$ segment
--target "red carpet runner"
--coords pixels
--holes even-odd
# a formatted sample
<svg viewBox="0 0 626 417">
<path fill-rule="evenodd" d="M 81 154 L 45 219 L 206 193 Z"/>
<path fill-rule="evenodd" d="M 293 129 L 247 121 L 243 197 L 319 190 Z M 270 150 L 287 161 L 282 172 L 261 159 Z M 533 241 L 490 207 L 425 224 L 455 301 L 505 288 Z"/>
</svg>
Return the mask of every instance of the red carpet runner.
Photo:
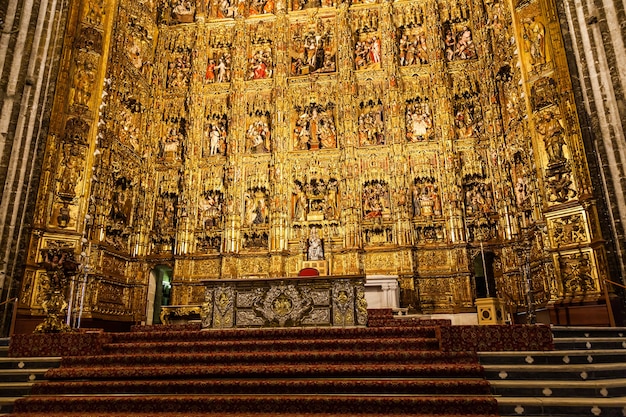
<svg viewBox="0 0 626 417">
<path fill-rule="evenodd" d="M 498 416 L 497 405 L 474 352 L 445 352 L 440 349 L 436 326 L 412 325 L 390 327 L 223 330 L 175 330 L 171 327 L 136 328 L 134 332 L 113 334 L 100 355 L 64 357 L 60 368 L 50 370 L 46 375 L 47 381 L 35 385 L 30 396 L 15 402 L 13 416 L 240 416 L 361 416 Z"/>
</svg>

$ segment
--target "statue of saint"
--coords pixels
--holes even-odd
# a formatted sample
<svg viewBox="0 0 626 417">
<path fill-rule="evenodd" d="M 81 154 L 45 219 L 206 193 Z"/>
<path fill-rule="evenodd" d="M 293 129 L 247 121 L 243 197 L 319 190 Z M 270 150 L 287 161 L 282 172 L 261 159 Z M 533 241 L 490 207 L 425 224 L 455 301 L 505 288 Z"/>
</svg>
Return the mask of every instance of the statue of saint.
<svg viewBox="0 0 626 417">
<path fill-rule="evenodd" d="M 322 243 L 322 241 L 317 235 L 316 229 L 313 229 L 309 238 L 308 259 L 310 261 L 324 260 L 324 253 Z"/>
</svg>

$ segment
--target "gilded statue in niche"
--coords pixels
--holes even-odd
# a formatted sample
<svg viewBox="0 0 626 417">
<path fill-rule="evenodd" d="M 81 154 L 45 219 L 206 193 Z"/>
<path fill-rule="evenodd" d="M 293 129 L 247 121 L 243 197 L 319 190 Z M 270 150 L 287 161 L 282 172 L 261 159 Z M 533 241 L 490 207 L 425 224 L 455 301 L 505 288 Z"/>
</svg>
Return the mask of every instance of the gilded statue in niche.
<svg viewBox="0 0 626 417">
<path fill-rule="evenodd" d="M 202 157 L 205 157 L 219 155 L 225 155 L 226 151 L 228 132 L 228 120 L 226 114 L 209 114 L 205 123 L 202 151 Z"/>
<path fill-rule="evenodd" d="M 268 112 L 255 111 L 249 118 L 249 122 L 246 131 L 246 148 L 248 152 L 253 154 L 266 153 L 270 152 L 271 146 L 270 116 Z"/>
<path fill-rule="evenodd" d="M 543 70 L 547 62 L 549 62 L 549 58 L 547 54 L 545 28 L 542 22 L 536 17 L 533 16 L 523 20 L 523 44 L 524 50 L 528 58 L 528 62 L 530 65 L 530 70 L 537 73 Z"/>
<path fill-rule="evenodd" d="M 360 103 L 357 132 L 360 146 L 383 145 L 385 144 L 383 109 L 382 101 L 380 99 L 376 101 L 372 100 Z"/>
<path fill-rule="evenodd" d="M 432 127 L 433 129 L 432 112 L 428 98 L 423 99 L 419 96 L 414 99 L 407 100 L 406 113 L 405 112 L 406 128 L 406 137 L 409 142 L 417 142 L 432 139 Z"/>
<path fill-rule="evenodd" d="M 467 0 L 460 0 L 456 1 L 450 0 L 446 2 L 442 2 L 438 4 L 439 8 L 439 14 L 441 21 L 457 23 L 470 20 L 470 2 Z"/>
<path fill-rule="evenodd" d="M 311 150 L 337 147 L 337 135 L 335 127 L 334 114 L 334 103 L 329 103 L 324 106 L 311 102 L 308 106 L 295 106 L 295 119 L 293 133 L 293 141 L 295 150 Z"/>
<path fill-rule="evenodd" d="M 311 233 L 308 240 L 307 260 L 312 261 L 324 260 L 324 254 L 323 241 L 318 235 L 317 228 L 311 228 Z"/>
<path fill-rule="evenodd" d="M 376 219 L 387 218 L 391 215 L 390 204 L 390 198 L 388 184 L 382 180 L 372 180 L 364 183 L 362 194 L 363 214 L 365 219 Z"/>
<path fill-rule="evenodd" d="M 565 129 L 559 117 L 552 111 L 544 111 L 538 118 L 536 129 L 543 139 L 548 157 L 548 164 L 551 165 L 564 162 L 566 159 L 563 149 L 565 145 Z"/>
<path fill-rule="evenodd" d="M 290 74 L 294 76 L 307 75 L 313 73 L 323 73 L 334 72 L 336 69 L 335 59 L 336 53 L 336 40 L 332 32 L 332 21 L 328 19 L 323 20 L 319 19 L 317 25 L 311 25 L 300 23 L 292 25 L 291 30 L 290 59 L 291 63 Z"/>
<path fill-rule="evenodd" d="M 90 58 L 84 57 L 86 58 L 77 60 L 74 71 L 73 90 L 73 94 L 71 102 L 75 105 L 89 107 L 92 94 L 91 93 L 95 79 L 96 69 L 96 64 L 92 62 Z"/>
<path fill-rule="evenodd" d="M 517 151 L 513 156 L 513 169 L 511 170 L 512 178 L 514 185 L 515 201 L 518 208 L 522 210 L 526 211 L 531 209 L 531 200 L 530 177 L 528 164 L 521 152 Z"/>
<path fill-rule="evenodd" d="M 468 60 L 477 58 L 476 46 L 473 40 L 472 30 L 467 25 L 453 25 L 449 23 L 444 25 L 444 54 L 447 61 Z"/>
<path fill-rule="evenodd" d="M 268 191 L 263 187 L 254 187 L 246 191 L 244 195 L 245 201 L 244 225 L 248 226 L 263 225 L 269 223 Z"/>
<path fill-rule="evenodd" d="M 111 206 L 107 218 L 108 222 L 107 230 L 107 234 L 121 234 L 125 228 L 130 225 L 133 204 L 132 199 L 132 180 L 124 175 L 120 173 L 120 168 L 116 162 L 113 171 L 113 179 L 112 184 L 113 191 L 111 195 Z"/>
<path fill-rule="evenodd" d="M 63 198 L 74 198 L 76 195 L 76 188 L 82 176 L 82 170 L 84 162 L 85 153 L 85 149 L 81 146 L 75 143 L 64 143 L 62 149 L 62 159 L 60 164 L 61 168 L 58 179 L 59 183 L 58 188 L 58 195 Z"/>
</svg>

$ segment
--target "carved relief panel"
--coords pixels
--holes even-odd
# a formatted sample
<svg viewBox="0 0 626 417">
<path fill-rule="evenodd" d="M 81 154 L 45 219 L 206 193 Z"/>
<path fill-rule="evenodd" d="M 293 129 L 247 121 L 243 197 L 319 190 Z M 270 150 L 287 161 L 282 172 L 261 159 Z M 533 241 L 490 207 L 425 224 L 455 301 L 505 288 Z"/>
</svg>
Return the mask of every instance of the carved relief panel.
<svg viewBox="0 0 626 417">
<path fill-rule="evenodd" d="M 415 4 L 402 5 L 398 4 L 394 5 L 394 22 L 398 32 L 399 40 L 397 41 L 398 53 L 398 64 L 403 67 L 407 66 L 422 65 L 428 64 L 431 60 L 432 51 L 430 41 L 426 38 L 431 26 L 426 22 L 429 10 L 429 5 L 425 4 Z"/>
<path fill-rule="evenodd" d="M 232 77 L 232 53 L 234 32 L 232 26 L 222 26 L 214 27 L 210 27 L 206 36 L 206 44 L 207 50 L 206 67 L 203 76 L 203 80 L 204 84 L 224 83 L 230 82 Z"/>
<path fill-rule="evenodd" d="M 269 21 L 261 21 L 256 24 L 248 26 L 249 37 L 247 55 L 247 71 L 245 77 L 246 80 L 257 80 L 261 79 L 272 78 L 274 69 L 274 54 L 272 45 L 275 32 L 275 26 L 273 22 Z"/>
<path fill-rule="evenodd" d="M 291 76 L 297 76 L 306 75 L 314 73 L 326 73 L 335 72 L 336 68 L 337 41 L 336 36 L 335 21 L 333 17 L 329 16 L 325 16 L 305 21 L 295 20 L 290 27 L 290 43 L 289 47 L 290 63 L 290 68 L 289 72 Z"/>
<path fill-rule="evenodd" d="M 379 10 L 376 8 L 365 8 L 351 11 L 351 24 L 355 41 L 354 46 L 354 62 L 356 70 L 377 69 L 381 69 L 381 58 L 382 50 L 381 37 L 379 29 Z"/>
<path fill-rule="evenodd" d="M 206 158 L 214 156 L 222 156 L 226 155 L 229 138 L 230 129 L 229 116 L 230 113 L 228 96 L 213 96 L 207 99 L 204 111 L 203 132 L 202 131 L 201 149 L 197 156 L 202 158 Z"/>
</svg>

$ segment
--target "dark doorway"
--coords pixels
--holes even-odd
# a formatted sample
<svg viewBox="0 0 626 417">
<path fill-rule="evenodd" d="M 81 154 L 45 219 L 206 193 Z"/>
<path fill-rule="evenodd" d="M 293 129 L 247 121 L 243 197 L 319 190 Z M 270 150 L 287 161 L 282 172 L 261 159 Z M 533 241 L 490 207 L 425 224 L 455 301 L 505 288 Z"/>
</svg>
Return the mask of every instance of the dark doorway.
<svg viewBox="0 0 626 417">
<path fill-rule="evenodd" d="M 170 305 L 171 293 L 172 267 L 163 265 L 159 265 L 152 270 L 150 276 L 150 281 L 148 289 L 148 293 L 147 324 L 161 324 L 160 315 L 162 306 Z"/>
<path fill-rule="evenodd" d="M 496 287 L 493 268 L 493 264 L 495 256 L 494 252 L 484 251 L 481 250 L 474 258 L 474 274 L 476 294 L 476 298 L 481 298 L 496 297 Z"/>
</svg>

